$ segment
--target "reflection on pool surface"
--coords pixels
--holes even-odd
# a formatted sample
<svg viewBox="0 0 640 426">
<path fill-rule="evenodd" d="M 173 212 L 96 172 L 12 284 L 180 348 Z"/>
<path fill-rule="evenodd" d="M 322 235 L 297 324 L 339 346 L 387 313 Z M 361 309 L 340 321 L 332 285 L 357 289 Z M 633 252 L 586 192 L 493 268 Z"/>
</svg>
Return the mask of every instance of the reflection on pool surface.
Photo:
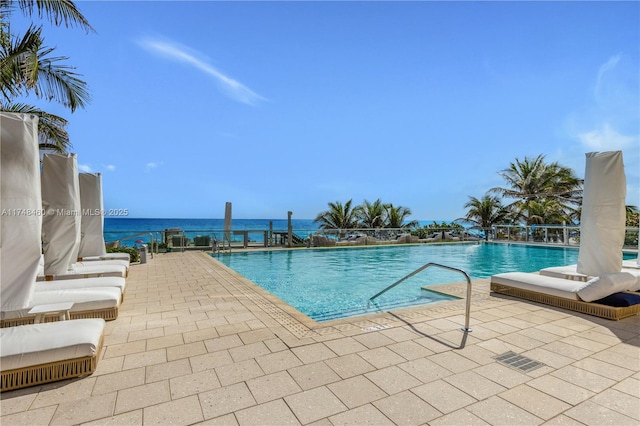
<svg viewBox="0 0 640 426">
<path fill-rule="evenodd" d="M 454 298 L 439 293 L 422 290 L 420 286 L 465 281 L 461 274 L 436 268 L 431 268 L 413 277 L 376 299 L 376 306 L 367 306 L 368 299 L 381 290 L 427 263 L 434 262 L 464 270 L 473 279 L 485 278 L 497 273 L 513 271 L 534 272 L 546 267 L 572 264 L 577 262 L 578 250 L 574 248 L 554 248 L 507 244 L 482 243 L 478 244 L 457 244 L 361 247 L 354 248 L 245 252 L 216 256 L 217 260 L 228 266 L 316 321 L 327 321 L 402 307 L 428 304 Z"/>
</svg>

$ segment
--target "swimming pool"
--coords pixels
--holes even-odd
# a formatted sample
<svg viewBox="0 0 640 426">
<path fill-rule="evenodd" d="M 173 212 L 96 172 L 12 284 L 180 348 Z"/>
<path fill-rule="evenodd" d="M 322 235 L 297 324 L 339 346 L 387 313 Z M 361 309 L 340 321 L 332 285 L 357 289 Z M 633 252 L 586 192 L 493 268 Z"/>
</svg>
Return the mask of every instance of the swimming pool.
<svg viewBox="0 0 640 426">
<path fill-rule="evenodd" d="M 572 264 L 577 262 L 578 250 L 574 248 L 552 248 L 510 244 L 481 243 L 477 244 L 457 244 L 361 247 L 352 248 L 246 252 L 221 255 L 215 258 L 221 262 L 318 322 L 343 318 L 402 307 L 434 303 L 454 298 L 437 292 L 422 290 L 420 286 L 465 281 L 461 274 L 433 267 L 409 279 L 377 299 L 374 306 L 368 306 L 368 299 L 379 291 L 429 262 L 439 263 L 464 270 L 473 279 L 485 278 L 498 273 L 513 271 L 534 272 L 546 267 Z"/>
</svg>

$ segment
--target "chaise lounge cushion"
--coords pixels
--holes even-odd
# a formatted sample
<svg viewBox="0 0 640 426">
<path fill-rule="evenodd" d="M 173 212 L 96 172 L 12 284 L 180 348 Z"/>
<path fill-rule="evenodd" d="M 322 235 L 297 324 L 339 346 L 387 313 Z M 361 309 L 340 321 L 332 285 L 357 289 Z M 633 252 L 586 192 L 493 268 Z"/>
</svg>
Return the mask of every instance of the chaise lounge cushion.
<svg viewBox="0 0 640 426">
<path fill-rule="evenodd" d="M 80 319 L 76 320 L 18 326 L 0 329 L 0 360 L 3 371 L 12 370 L 72 359 L 95 356 L 100 345 L 105 323 L 103 319 Z"/>
<path fill-rule="evenodd" d="M 627 272 L 621 272 L 619 273 L 606 274 L 590 279 L 579 288 L 577 293 L 581 300 L 586 302 L 590 302 L 601 299 L 614 293 L 626 291 L 636 285 L 636 277 Z"/>
<path fill-rule="evenodd" d="M 551 295 L 568 299 L 577 300 L 577 290 L 586 283 L 547 276 L 538 275 L 538 274 L 522 272 L 509 272 L 494 275 L 490 278 L 492 283 L 500 284 L 522 289 Z"/>
</svg>

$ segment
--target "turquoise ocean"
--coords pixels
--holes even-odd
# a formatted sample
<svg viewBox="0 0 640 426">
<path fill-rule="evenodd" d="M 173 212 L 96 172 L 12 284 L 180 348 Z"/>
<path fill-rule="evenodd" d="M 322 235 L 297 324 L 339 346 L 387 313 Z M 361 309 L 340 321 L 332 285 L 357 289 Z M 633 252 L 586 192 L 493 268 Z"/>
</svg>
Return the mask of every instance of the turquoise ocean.
<svg viewBox="0 0 640 426">
<path fill-rule="evenodd" d="M 205 235 L 213 233 L 221 233 L 224 228 L 224 219 L 189 219 L 167 218 L 136 218 L 106 217 L 104 221 L 104 229 L 105 241 L 121 240 L 123 246 L 133 246 L 141 240 L 146 243 L 152 238 L 160 238 L 159 232 L 169 229 L 180 229 L 191 238 L 197 235 Z M 283 219 L 232 219 L 232 230 L 268 231 L 271 223 L 273 231 L 287 231 L 287 218 Z M 297 235 L 304 237 L 318 229 L 318 225 L 311 219 L 292 219 L 292 228 Z M 431 224 L 435 220 L 419 220 L 420 226 Z M 438 224 L 443 220 L 436 220 Z"/>
</svg>

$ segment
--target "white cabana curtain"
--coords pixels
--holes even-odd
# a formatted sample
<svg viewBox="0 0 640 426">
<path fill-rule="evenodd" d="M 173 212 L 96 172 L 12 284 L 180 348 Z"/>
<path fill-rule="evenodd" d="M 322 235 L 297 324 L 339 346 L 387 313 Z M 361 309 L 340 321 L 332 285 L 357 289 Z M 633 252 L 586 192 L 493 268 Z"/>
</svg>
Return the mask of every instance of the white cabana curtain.
<svg viewBox="0 0 640 426">
<path fill-rule="evenodd" d="M 621 151 L 586 153 L 586 162 L 583 198 L 581 217 L 580 246 L 577 267 L 577 272 L 590 276 L 599 276 L 604 274 L 620 272 L 622 267 L 622 250 L 624 242 L 626 214 L 625 206 L 626 192 L 626 180 L 622 155 Z"/>
<path fill-rule="evenodd" d="M 81 210 L 81 239 L 79 249 L 78 257 L 102 256 L 106 255 L 106 251 L 104 239 L 104 211 L 101 174 L 97 173 L 79 173 L 79 179 Z"/>
<path fill-rule="evenodd" d="M 77 260 L 80 241 L 81 221 L 80 198 L 77 159 L 76 154 L 44 154 L 42 164 L 42 204 L 46 214 L 43 218 L 42 234 L 45 266 L 44 271 L 45 275 L 58 275 L 66 273 Z"/>
<path fill-rule="evenodd" d="M 40 231 L 42 222 L 41 189 L 39 175 L 38 118 L 32 115 L 0 112 L 0 203 L 3 213 L 0 217 L 0 299 L 2 311 L 18 310 L 30 307 L 41 255 Z"/>
</svg>

